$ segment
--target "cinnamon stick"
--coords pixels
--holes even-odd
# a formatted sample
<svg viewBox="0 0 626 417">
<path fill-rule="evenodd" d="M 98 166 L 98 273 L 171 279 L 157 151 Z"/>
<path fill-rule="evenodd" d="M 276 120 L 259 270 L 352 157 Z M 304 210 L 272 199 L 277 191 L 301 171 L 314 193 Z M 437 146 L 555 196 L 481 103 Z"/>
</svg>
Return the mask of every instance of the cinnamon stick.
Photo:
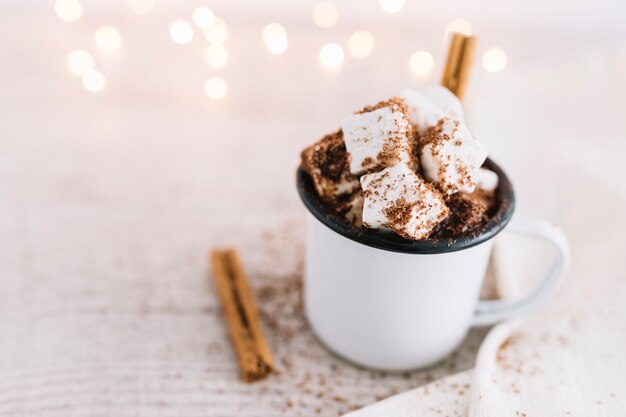
<svg viewBox="0 0 626 417">
<path fill-rule="evenodd" d="M 441 84 L 446 87 L 452 92 L 462 101 L 468 82 L 477 42 L 477 38 L 473 36 L 468 36 L 454 32 L 452 36 L 447 58 L 446 65 L 442 77 Z"/>
<path fill-rule="evenodd" d="M 264 336 L 257 307 L 242 265 L 234 249 L 212 250 L 210 257 L 214 285 L 221 303 L 225 319 L 240 368 L 241 379 L 245 382 L 252 382 L 260 380 L 268 376 L 274 369 L 272 357 Z"/>
</svg>

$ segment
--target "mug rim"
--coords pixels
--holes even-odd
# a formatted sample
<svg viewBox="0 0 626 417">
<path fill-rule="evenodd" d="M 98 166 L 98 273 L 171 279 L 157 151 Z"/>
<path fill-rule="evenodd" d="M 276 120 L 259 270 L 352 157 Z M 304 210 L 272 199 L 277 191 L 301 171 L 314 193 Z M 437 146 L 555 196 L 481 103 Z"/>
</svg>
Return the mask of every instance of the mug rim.
<svg viewBox="0 0 626 417">
<path fill-rule="evenodd" d="M 418 240 L 406 239 L 395 233 L 382 233 L 376 229 L 357 228 L 337 216 L 326 213 L 326 209 L 314 188 L 312 178 L 299 166 L 296 175 L 296 183 L 299 195 L 304 205 L 314 217 L 324 225 L 339 234 L 351 240 L 366 246 L 393 252 L 412 254 L 436 254 L 453 252 L 470 248 L 487 241 L 496 236 L 510 222 L 515 206 L 515 196 L 511 182 L 503 170 L 488 157 L 482 166 L 498 174 L 499 182 L 496 192 L 496 197 L 499 204 L 497 211 L 478 233 L 455 238 L 437 239 L 433 238 Z"/>
</svg>

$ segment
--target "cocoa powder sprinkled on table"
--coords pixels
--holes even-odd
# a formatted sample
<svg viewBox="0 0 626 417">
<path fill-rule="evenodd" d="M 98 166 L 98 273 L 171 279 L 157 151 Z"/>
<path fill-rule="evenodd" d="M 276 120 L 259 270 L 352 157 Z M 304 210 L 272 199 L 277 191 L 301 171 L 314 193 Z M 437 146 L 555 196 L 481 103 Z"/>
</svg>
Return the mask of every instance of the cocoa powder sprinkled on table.
<svg viewBox="0 0 626 417">
<path fill-rule="evenodd" d="M 470 338 L 461 349 L 453 354 L 438 366 L 427 371 L 417 371 L 400 374 L 390 374 L 362 369 L 346 363 L 327 351 L 317 340 L 311 331 L 305 318 L 302 300 L 305 227 L 301 218 L 275 223 L 272 229 L 253 235 L 241 249 L 252 287 L 254 288 L 265 332 L 279 372 L 258 384 L 247 386 L 243 384 L 240 389 L 246 389 L 248 398 L 265 405 L 274 404 L 277 416 L 318 415 L 342 415 L 347 412 L 368 405 L 377 400 L 427 383 L 444 376 L 470 368 L 485 331 L 481 329 L 473 330 Z M 344 401 L 337 401 L 338 396 Z M 238 376 L 233 375 L 234 382 Z"/>
</svg>

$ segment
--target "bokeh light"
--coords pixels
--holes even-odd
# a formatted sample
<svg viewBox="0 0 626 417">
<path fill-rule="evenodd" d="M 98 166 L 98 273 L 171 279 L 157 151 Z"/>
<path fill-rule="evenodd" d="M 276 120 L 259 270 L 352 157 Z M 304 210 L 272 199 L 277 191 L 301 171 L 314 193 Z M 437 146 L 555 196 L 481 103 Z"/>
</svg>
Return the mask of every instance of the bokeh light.
<svg viewBox="0 0 626 417">
<path fill-rule="evenodd" d="M 98 71 L 94 70 L 86 71 L 82 76 L 82 82 L 83 86 L 87 91 L 95 93 L 101 92 L 105 88 L 106 84 L 106 80 L 103 74 Z"/>
<path fill-rule="evenodd" d="M 151 12 L 154 8 L 154 0 L 129 0 L 129 5 L 131 9 L 134 13 L 141 14 L 147 14 Z"/>
<path fill-rule="evenodd" d="M 62 20 L 66 22 L 74 22 L 78 20 L 82 15 L 82 8 L 81 3 L 77 0 L 56 0 L 54 7 L 56 15 Z"/>
<path fill-rule="evenodd" d="M 339 67 L 342 63 L 344 58 L 344 52 L 342 48 L 338 44 L 334 43 L 330 43 L 323 46 L 320 51 L 319 55 L 320 61 L 323 66 L 327 68 L 335 68 Z"/>
<path fill-rule="evenodd" d="M 472 27 L 470 23 L 466 20 L 462 19 L 454 19 L 447 24 L 445 36 L 447 37 L 453 33 L 459 33 L 468 36 L 472 35 Z"/>
<path fill-rule="evenodd" d="M 374 39 L 372 34 L 363 30 L 355 32 L 350 36 L 348 43 L 348 51 L 351 56 L 355 58 L 360 59 L 368 57 L 371 53 L 373 48 L 374 43 Z"/>
<path fill-rule="evenodd" d="M 288 46 L 288 41 L 285 28 L 281 25 L 276 23 L 271 23 L 264 27 L 262 34 L 262 37 L 267 48 L 272 54 L 281 54 L 285 52 Z"/>
<path fill-rule="evenodd" d="M 75 50 L 68 55 L 67 60 L 67 64 L 68 68 L 72 73 L 77 75 L 81 75 L 88 71 L 92 70 L 94 67 L 94 60 L 92 56 L 87 51 L 83 50 Z"/>
<path fill-rule="evenodd" d="M 379 0 L 379 3 L 382 10 L 388 13 L 396 13 L 400 11 L 401 11 L 405 4 L 405 0 Z"/>
<path fill-rule="evenodd" d="M 205 61 L 210 67 L 215 68 L 222 68 L 227 65 L 229 55 L 228 54 L 228 50 L 222 45 L 218 44 L 214 44 L 208 46 L 203 53 L 203 57 Z"/>
<path fill-rule="evenodd" d="M 209 28 L 213 22 L 214 18 L 214 14 L 210 8 L 204 6 L 200 6 L 195 9 L 192 16 L 194 22 L 199 28 L 204 29 Z"/>
<path fill-rule="evenodd" d="M 227 83 L 222 78 L 218 77 L 212 77 L 206 81 L 204 88 L 205 92 L 209 98 L 214 100 L 218 100 L 222 99 L 226 95 L 228 88 Z"/>
<path fill-rule="evenodd" d="M 120 32 L 115 28 L 111 26 L 103 26 L 96 31 L 95 38 L 96 43 L 99 48 L 104 51 L 109 51 L 109 52 L 118 50 L 120 47 L 122 42 L 122 38 Z"/>
<path fill-rule="evenodd" d="M 225 43 L 228 39 L 228 28 L 224 20 L 218 17 L 214 17 L 213 22 L 207 29 L 203 29 L 203 33 L 207 40 L 212 43 L 221 44 Z"/>
<path fill-rule="evenodd" d="M 337 8 L 333 3 L 327 2 L 321 2 L 316 5 L 313 10 L 313 19 L 316 25 L 323 28 L 328 28 L 332 27 L 336 25 L 339 19 L 339 12 Z"/>
<path fill-rule="evenodd" d="M 434 60 L 432 56 L 428 51 L 420 50 L 413 53 L 410 58 L 409 62 L 409 66 L 412 72 L 417 75 L 424 75 L 428 73 L 432 70 L 434 64 Z"/>
<path fill-rule="evenodd" d="M 485 70 L 489 72 L 498 72 L 504 69 L 506 65 L 507 61 L 506 53 L 502 49 L 498 48 L 489 48 L 484 54 L 482 58 L 482 64 Z"/>
<path fill-rule="evenodd" d="M 176 43 L 182 45 L 188 44 L 193 38 L 194 33 L 193 28 L 190 23 L 182 19 L 180 19 L 173 22 L 170 26 L 169 32 L 172 40 Z"/>
</svg>

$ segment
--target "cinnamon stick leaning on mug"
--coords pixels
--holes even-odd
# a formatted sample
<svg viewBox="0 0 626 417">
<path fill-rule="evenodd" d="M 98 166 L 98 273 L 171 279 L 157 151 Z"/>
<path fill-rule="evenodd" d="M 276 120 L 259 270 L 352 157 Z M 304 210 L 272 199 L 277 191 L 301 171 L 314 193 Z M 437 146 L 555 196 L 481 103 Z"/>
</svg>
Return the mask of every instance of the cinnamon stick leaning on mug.
<svg viewBox="0 0 626 417">
<path fill-rule="evenodd" d="M 468 83 L 475 50 L 477 42 L 477 38 L 473 36 L 468 36 L 457 33 L 452 35 L 445 68 L 442 77 L 441 84 L 446 87 L 462 101 Z"/>
<path fill-rule="evenodd" d="M 225 319 L 240 368 L 241 377 L 244 382 L 253 382 L 267 377 L 274 369 L 274 363 L 263 333 L 257 307 L 242 265 L 234 249 L 212 250 L 210 257 L 213 280 L 217 293 L 221 303 Z"/>
</svg>

